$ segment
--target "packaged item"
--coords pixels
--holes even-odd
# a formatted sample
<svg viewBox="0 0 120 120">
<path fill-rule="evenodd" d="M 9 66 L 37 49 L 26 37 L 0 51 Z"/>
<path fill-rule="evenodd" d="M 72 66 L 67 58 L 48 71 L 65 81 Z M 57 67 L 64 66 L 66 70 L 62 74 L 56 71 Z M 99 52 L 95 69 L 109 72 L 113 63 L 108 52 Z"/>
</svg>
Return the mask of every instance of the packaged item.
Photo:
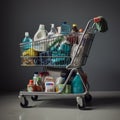
<svg viewBox="0 0 120 120">
<path fill-rule="evenodd" d="M 40 85 L 42 80 L 41 79 L 39 75 L 38 76 L 38 72 L 34 72 L 33 81 L 34 79 L 34 84 L 36 85 Z"/>
<path fill-rule="evenodd" d="M 71 93 L 71 85 L 67 84 L 66 85 L 64 89 L 63 88 L 64 84 L 59 84 L 57 85 L 56 86 L 56 92 L 58 92 L 62 91 L 63 95 L 65 92 L 66 94 Z"/>
<path fill-rule="evenodd" d="M 51 61 L 53 62 L 50 62 L 54 65 L 68 65 L 70 62 L 71 58 L 68 56 L 70 56 L 71 46 L 67 40 L 64 40 L 61 44 L 55 47 L 53 47 L 55 46 L 51 47 L 50 51 L 51 49 L 52 56 L 53 56 Z"/>
<path fill-rule="evenodd" d="M 55 92 L 55 87 L 54 82 L 45 82 L 45 92 Z"/>
<path fill-rule="evenodd" d="M 63 22 L 61 26 L 61 34 L 66 35 L 70 33 L 71 29 L 69 24 L 66 23 L 68 22 Z"/>
<path fill-rule="evenodd" d="M 38 41 L 44 39 L 48 38 L 47 37 L 47 31 L 45 29 L 45 25 L 41 24 L 40 23 L 38 31 L 35 33 L 34 37 L 34 41 Z"/>
<path fill-rule="evenodd" d="M 29 84 L 27 86 L 27 90 L 28 92 L 32 92 L 35 91 L 35 86 L 33 82 L 33 80 L 29 80 Z"/>
<path fill-rule="evenodd" d="M 51 24 L 51 29 L 49 33 L 48 34 L 48 38 L 50 38 L 56 36 L 57 31 L 54 25 L 55 24 Z"/>
<path fill-rule="evenodd" d="M 72 27 L 71 33 L 75 33 L 79 32 L 78 27 L 77 29 L 77 24 L 73 24 Z"/>
<path fill-rule="evenodd" d="M 68 83 L 65 87 L 65 93 L 67 94 L 71 93 L 71 85 L 69 84 Z"/>
<path fill-rule="evenodd" d="M 25 32 L 25 36 L 23 40 L 22 39 L 23 47 L 23 51 L 26 50 L 27 50 L 32 47 L 32 40 L 29 34 L 29 32 Z"/>
<path fill-rule="evenodd" d="M 24 56 L 38 56 L 38 52 L 33 49 L 34 48 L 29 48 L 29 49 L 24 51 L 22 54 Z"/>
<path fill-rule="evenodd" d="M 44 84 L 46 82 L 54 82 L 55 84 L 55 79 L 51 76 L 46 76 L 44 80 Z"/>
<path fill-rule="evenodd" d="M 47 72 L 41 72 L 39 73 L 40 79 L 41 77 L 43 91 L 45 90 L 45 83 L 44 80 L 45 82 L 45 77 L 49 75 L 49 73 Z"/>
<path fill-rule="evenodd" d="M 61 26 L 58 26 L 57 29 L 57 34 L 60 35 L 61 35 Z"/>
<path fill-rule="evenodd" d="M 34 65 L 34 58 L 30 57 L 24 57 L 20 59 L 22 60 L 21 61 L 22 65 L 32 65 L 30 66 Z"/>
<path fill-rule="evenodd" d="M 56 77 L 55 85 L 62 84 L 64 82 L 64 78 L 62 77 L 58 77 L 57 79 Z"/>
<path fill-rule="evenodd" d="M 45 28 L 45 25 L 41 24 L 40 25 L 38 31 L 35 33 L 34 38 L 33 46 L 34 50 L 39 51 L 46 51 L 47 49 L 47 44 L 46 40 L 47 36 L 47 32 Z"/>
<path fill-rule="evenodd" d="M 79 73 L 77 73 L 75 77 L 73 79 L 71 83 L 72 91 L 72 93 L 83 93 L 84 92 L 84 88 L 83 84 L 82 79 Z"/>
</svg>

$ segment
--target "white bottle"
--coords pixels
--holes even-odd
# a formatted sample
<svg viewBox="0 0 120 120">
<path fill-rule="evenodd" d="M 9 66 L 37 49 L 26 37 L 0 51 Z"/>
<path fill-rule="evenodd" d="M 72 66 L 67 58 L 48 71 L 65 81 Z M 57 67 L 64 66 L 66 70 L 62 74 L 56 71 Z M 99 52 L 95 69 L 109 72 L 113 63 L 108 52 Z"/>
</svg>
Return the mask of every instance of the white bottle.
<svg viewBox="0 0 120 120">
<path fill-rule="evenodd" d="M 54 37 L 56 35 L 57 31 L 54 24 L 51 24 L 51 29 L 49 33 L 48 34 L 48 38 Z"/>
<path fill-rule="evenodd" d="M 33 81 L 34 81 L 34 85 L 37 85 L 38 77 L 38 72 L 34 72 Z"/>
<path fill-rule="evenodd" d="M 47 35 L 47 31 L 45 29 L 45 25 L 41 24 L 40 23 L 38 31 L 35 33 L 34 37 L 34 41 L 38 41 L 44 39 L 46 39 Z"/>
</svg>

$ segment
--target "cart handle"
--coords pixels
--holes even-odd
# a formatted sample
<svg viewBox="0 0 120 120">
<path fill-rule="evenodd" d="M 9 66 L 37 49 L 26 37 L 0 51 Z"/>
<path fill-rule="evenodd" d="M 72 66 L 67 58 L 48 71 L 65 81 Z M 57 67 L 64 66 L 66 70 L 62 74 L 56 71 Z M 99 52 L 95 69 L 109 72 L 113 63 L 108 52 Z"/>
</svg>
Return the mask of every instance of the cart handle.
<svg viewBox="0 0 120 120">
<path fill-rule="evenodd" d="M 97 23 L 101 21 L 101 16 L 100 16 L 93 18 L 94 23 Z"/>
</svg>

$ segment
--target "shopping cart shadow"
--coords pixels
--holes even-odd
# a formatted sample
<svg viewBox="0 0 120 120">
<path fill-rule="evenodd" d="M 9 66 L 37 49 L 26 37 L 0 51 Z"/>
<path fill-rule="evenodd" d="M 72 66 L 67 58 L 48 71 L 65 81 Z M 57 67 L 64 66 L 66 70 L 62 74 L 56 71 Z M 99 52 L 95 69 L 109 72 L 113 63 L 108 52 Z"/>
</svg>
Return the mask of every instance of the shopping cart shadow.
<svg viewBox="0 0 120 120">
<path fill-rule="evenodd" d="M 100 96 L 98 92 L 98 95 L 92 95 L 93 97 L 91 102 L 86 104 L 88 105 L 82 110 L 87 110 L 102 109 L 107 109 L 116 108 L 120 109 L 120 93 L 116 94 L 112 93 L 114 94 L 100 94 Z M 58 98 L 60 99 L 56 99 L 40 100 L 39 99 L 35 102 L 34 100 L 35 104 L 33 106 L 29 106 L 29 108 L 35 108 L 33 107 L 42 108 L 58 108 L 63 109 L 61 108 L 66 109 L 77 109 L 77 106 L 76 99 L 62 99 Z"/>
<path fill-rule="evenodd" d="M 58 98 L 60 99 L 56 99 L 42 100 L 37 100 L 35 104 L 33 106 L 29 106 L 29 108 L 52 108 L 67 109 L 78 109 L 77 106 L 77 104 L 76 99 L 62 99 Z M 87 104 L 87 106 L 82 110 L 92 110 L 92 108 L 91 104 Z"/>
</svg>

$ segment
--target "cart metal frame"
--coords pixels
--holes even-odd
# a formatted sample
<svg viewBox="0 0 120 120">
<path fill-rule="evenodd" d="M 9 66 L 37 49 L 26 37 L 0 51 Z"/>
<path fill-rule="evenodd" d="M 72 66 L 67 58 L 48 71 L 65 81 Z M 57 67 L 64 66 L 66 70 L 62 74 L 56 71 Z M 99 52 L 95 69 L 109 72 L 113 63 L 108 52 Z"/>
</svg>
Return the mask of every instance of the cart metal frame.
<svg viewBox="0 0 120 120">
<path fill-rule="evenodd" d="M 66 69 L 70 70 L 70 72 L 66 80 L 65 81 L 64 85 L 62 90 L 57 92 L 39 92 L 33 91 L 35 92 L 29 92 L 25 90 L 19 92 L 20 103 L 21 107 L 28 107 L 28 103 L 27 96 L 31 96 L 31 99 L 34 101 L 38 100 L 38 96 L 40 96 L 42 101 L 42 97 L 46 98 L 46 99 L 50 97 L 57 98 L 76 98 L 77 105 L 79 109 L 82 109 L 86 107 L 86 103 L 91 101 L 92 99 L 92 97 L 89 92 L 89 84 L 87 80 L 87 84 L 85 84 L 83 78 L 82 81 L 85 91 L 84 93 L 74 94 L 73 93 L 67 94 L 62 94 L 62 92 L 64 89 L 66 85 L 71 77 L 71 76 L 74 71 L 78 72 L 81 77 L 81 72 L 84 73 L 83 69 L 82 71 L 82 65 L 83 67 L 86 63 L 88 55 L 89 55 L 90 49 L 92 45 L 93 40 L 97 31 L 94 24 L 95 24 L 94 17 L 93 19 L 92 19 L 89 20 L 82 34 L 76 34 L 79 36 L 81 35 L 81 37 L 79 37 L 79 40 L 78 46 L 76 51 L 72 59 L 71 60 L 70 64 L 66 65 Z M 87 34 L 91 34 L 92 36 L 93 37 L 89 39 L 85 39 L 85 35 Z M 47 70 L 48 65 L 40 65 L 41 67 L 45 67 Z M 49 67 L 56 67 L 60 68 L 60 66 L 54 65 Z M 100 21 L 99 17 L 96 17 L 95 19 L 99 19 L 96 21 L 98 22 Z M 23 43 L 21 43 L 20 46 L 21 48 L 23 45 Z M 21 58 L 24 58 L 26 56 L 21 56 Z M 49 39 L 46 40 L 49 41 Z M 43 39 L 42 41 L 44 41 Z M 38 64 L 37 66 L 39 66 Z"/>
</svg>

